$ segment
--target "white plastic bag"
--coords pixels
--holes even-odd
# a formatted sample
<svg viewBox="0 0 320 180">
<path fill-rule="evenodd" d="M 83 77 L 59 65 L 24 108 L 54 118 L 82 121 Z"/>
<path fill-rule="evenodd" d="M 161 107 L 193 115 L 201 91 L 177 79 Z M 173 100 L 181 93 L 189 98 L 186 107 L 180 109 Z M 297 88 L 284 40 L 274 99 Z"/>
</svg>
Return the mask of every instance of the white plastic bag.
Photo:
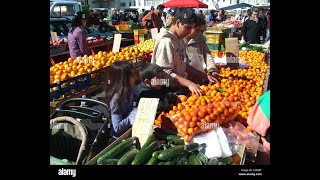
<svg viewBox="0 0 320 180">
<path fill-rule="evenodd" d="M 266 151 L 253 134 L 244 127 L 241 123 L 234 121 L 229 123 L 229 127 L 227 128 L 223 128 L 224 132 L 226 135 L 230 145 L 231 149 L 237 149 L 239 145 L 245 143 L 247 148 L 254 149 L 258 148 L 256 149 L 259 151 L 264 152 Z"/>
</svg>

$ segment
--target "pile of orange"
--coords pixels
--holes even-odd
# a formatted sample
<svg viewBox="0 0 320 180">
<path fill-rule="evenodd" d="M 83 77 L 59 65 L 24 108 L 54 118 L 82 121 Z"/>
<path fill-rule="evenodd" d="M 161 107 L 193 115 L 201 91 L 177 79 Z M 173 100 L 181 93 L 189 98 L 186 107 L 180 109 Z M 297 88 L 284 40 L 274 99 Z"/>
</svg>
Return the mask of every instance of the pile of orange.
<svg viewBox="0 0 320 180">
<path fill-rule="evenodd" d="M 92 72 L 101 68 L 109 66 L 117 60 L 128 60 L 134 58 L 138 56 L 143 56 L 147 53 L 149 53 L 153 51 L 154 44 L 155 40 L 151 39 L 142 43 L 129 47 L 122 48 L 120 52 L 104 52 L 100 51 L 96 54 L 94 56 L 90 55 L 91 56 L 84 55 L 83 57 L 79 57 L 75 59 L 70 58 L 66 61 L 58 63 L 51 67 L 50 68 L 50 85 L 73 77 Z M 62 87 L 68 85 L 66 82 Z M 56 90 L 56 87 L 50 90 Z"/>
<path fill-rule="evenodd" d="M 268 66 L 263 60 L 264 54 L 256 51 L 240 51 L 240 57 L 245 62 L 249 64 L 248 68 L 242 69 L 234 69 L 229 67 L 225 68 L 221 68 L 220 73 L 223 77 L 220 82 L 215 84 L 201 85 L 200 88 L 204 91 L 204 95 L 200 97 L 194 94 L 189 97 L 185 97 L 181 98 L 181 102 L 176 105 L 168 112 L 166 114 L 168 117 L 176 114 L 198 110 L 204 107 L 213 103 L 221 102 L 226 103 L 230 103 L 237 102 L 237 120 L 243 124 L 247 126 L 246 121 L 248 117 L 248 114 L 258 99 L 263 93 L 263 87 L 265 76 Z M 189 135 L 188 130 L 184 129 L 180 124 L 175 124 L 177 128 L 180 135 Z M 220 119 L 211 119 L 212 122 L 217 122 L 220 124 L 230 121 L 221 121 L 221 116 Z M 214 111 L 214 107 L 210 110 Z M 158 120 L 157 123 L 159 126 L 159 122 L 162 125 Z M 187 137 L 184 139 L 188 139 L 188 136 Z M 173 123 L 180 122 L 178 121 Z"/>
</svg>

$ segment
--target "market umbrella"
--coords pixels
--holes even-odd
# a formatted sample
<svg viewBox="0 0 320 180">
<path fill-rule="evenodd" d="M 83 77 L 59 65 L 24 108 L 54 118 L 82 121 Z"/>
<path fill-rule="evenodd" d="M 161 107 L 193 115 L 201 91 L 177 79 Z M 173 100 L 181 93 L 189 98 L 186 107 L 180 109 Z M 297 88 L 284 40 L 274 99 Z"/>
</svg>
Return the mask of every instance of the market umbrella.
<svg viewBox="0 0 320 180">
<path fill-rule="evenodd" d="M 252 7 L 252 5 L 251 4 L 243 3 L 238 3 L 240 4 L 236 4 L 224 7 L 220 8 L 221 9 L 226 10 L 230 10 L 239 8 Z"/>
<path fill-rule="evenodd" d="M 198 8 L 208 8 L 208 5 L 198 0 L 173 0 L 169 1 L 163 4 L 166 8 L 177 8 L 181 7 Z"/>
</svg>

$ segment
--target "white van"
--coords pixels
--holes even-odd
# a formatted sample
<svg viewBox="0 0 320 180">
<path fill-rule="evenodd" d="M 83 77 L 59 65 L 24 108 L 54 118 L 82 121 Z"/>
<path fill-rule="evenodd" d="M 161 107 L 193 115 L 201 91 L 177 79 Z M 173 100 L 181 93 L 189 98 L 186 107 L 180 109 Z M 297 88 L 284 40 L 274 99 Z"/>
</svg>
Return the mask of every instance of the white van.
<svg viewBox="0 0 320 180">
<path fill-rule="evenodd" d="M 61 17 L 65 17 L 70 19 L 71 20 L 78 11 L 82 11 L 82 7 L 80 2 L 76 1 L 60 0 L 50 0 L 50 17 L 55 17 L 53 18 Z"/>
</svg>

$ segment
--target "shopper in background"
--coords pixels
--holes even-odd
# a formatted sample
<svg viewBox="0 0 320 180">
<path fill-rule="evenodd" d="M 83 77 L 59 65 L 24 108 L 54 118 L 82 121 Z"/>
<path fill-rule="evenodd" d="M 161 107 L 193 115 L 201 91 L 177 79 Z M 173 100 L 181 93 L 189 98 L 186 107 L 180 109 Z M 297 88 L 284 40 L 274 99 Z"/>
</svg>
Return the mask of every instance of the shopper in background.
<svg viewBox="0 0 320 180">
<path fill-rule="evenodd" d="M 111 132 L 112 137 L 117 138 L 120 136 L 131 127 L 134 121 L 137 109 L 136 106 L 139 104 L 136 102 L 136 98 L 134 91 L 134 82 L 135 82 L 133 65 L 126 61 L 116 61 L 110 66 L 109 73 L 111 74 L 110 81 L 107 83 L 111 85 L 111 89 L 107 91 L 106 97 L 106 101 L 109 106 L 109 110 L 111 115 L 112 124 L 113 128 Z"/>
<path fill-rule="evenodd" d="M 250 9 L 249 8 L 246 12 L 246 14 L 242 20 L 242 22 L 244 22 L 249 19 L 250 19 L 252 13 Z"/>
<path fill-rule="evenodd" d="M 90 11 L 87 24 L 91 32 L 97 32 L 99 28 L 102 24 L 102 21 L 100 17 L 97 13 L 92 10 L 90 10 Z"/>
<path fill-rule="evenodd" d="M 224 10 L 222 9 L 220 9 L 220 11 L 217 17 L 216 18 L 217 21 L 221 22 L 226 21 L 227 17 Z"/>
<path fill-rule="evenodd" d="M 206 22 L 204 18 L 199 15 L 197 15 L 195 19 L 195 23 L 193 29 L 192 27 L 191 33 L 187 35 L 184 39 L 184 41 L 186 44 L 186 53 L 190 61 L 190 65 L 196 69 L 204 73 L 205 73 L 205 69 L 204 66 L 206 66 L 207 72 L 208 72 L 213 76 L 214 77 L 209 76 L 209 78 L 218 83 L 218 79 L 214 78 L 212 78 L 217 77 L 217 75 L 218 71 L 215 65 L 215 63 L 210 51 L 207 45 L 205 36 L 201 33 L 201 30 L 205 29 L 206 25 Z"/>
<path fill-rule="evenodd" d="M 202 10 L 200 10 L 198 15 L 204 19 L 205 20 L 206 19 L 205 15 L 204 15 Z"/>
<path fill-rule="evenodd" d="M 259 10 L 259 17 L 261 20 L 261 27 L 262 25 L 261 29 L 262 27 L 261 32 L 262 37 L 263 35 L 263 40 L 267 39 L 266 38 L 266 32 L 268 20 L 266 16 L 263 12 L 263 10 L 261 7 Z"/>
<path fill-rule="evenodd" d="M 87 21 L 87 15 L 84 13 L 80 11 L 78 12 L 77 12 L 72 20 L 71 24 L 72 28 L 70 30 L 68 34 L 68 44 L 70 55 L 71 58 L 75 59 L 80 56 L 83 56 L 88 54 L 88 48 L 87 37 L 85 29 Z"/>
<path fill-rule="evenodd" d="M 174 9 L 170 9 L 167 14 L 166 19 L 166 26 L 172 27 L 171 26 L 173 22 L 174 14 Z"/>
<path fill-rule="evenodd" d="M 259 9 L 255 8 L 252 13 L 252 16 L 247 20 L 243 23 L 243 26 L 241 30 L 242 37 L 242 41 L 243 40 L 250 43 L 251 44 L 261 44 L 260 35 L 261 37 L 262 27 L 262 21 L 258 16 Z"/>
<path fill-rule="evenodd" d="M 120 17 L 119 12 L 118 10 L 113 10 L 112 16 L 110 18 L 111 21 L 120 21 Z"/>
<path fill-rule="evenodd" d="M 240 9 L 235 17 L 236 20 L 241 21 L 242 21 L 243 17 L 244 18 L 242 14 L 242 12 Z"/>
<path fill-rule="evenodd" d="M 270 11 L 269 10 L 266 12 L 267 22 L 266 36 L 265 41 L 267 42 L 270 38 Z"/>
<path fill-rule="evenodd" d="M 208 20 L 211 21 L 215 22 L 216 20 L 217 15 L 214 10 L 211 10 L 208 16 Z"/>
<path fill-rule="evenodd" d="M 263 147 L 266 151 L 267 152 L 259 153 L 258 155 L 256 164 L 265 165 L 269 165 L 270 163 L 270 90 L 269 90 L 263 94 L 258 100 L 251 110 L 250 110 L 247 122 L 251 129 L 257 132 L 261 137 Z"/>
<path fill-rule="evenodd" d="M 149 31 L 150 33 L 150 29 L 154 28 L 158 28 L 158 32 L 161 30 L 159 29 L 163 27 L 163 22 L 161 18 L 163 11 L 165 7 L 161 4 L 157 6 L 157 10 L 156 11 L 152 11 L 150 12 L 142 18 L 142 25 L 146 27 Z"/>
</svg>

